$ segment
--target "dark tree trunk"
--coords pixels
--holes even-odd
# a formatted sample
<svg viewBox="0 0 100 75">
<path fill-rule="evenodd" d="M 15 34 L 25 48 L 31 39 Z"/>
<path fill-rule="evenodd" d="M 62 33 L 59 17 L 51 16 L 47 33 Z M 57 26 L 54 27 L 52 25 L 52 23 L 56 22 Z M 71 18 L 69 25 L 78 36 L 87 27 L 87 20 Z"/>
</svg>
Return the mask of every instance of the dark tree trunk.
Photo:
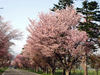
<svg viewBox="0 0 100 75">
<path fill-rule="evenodd" d="M 66 69 L 64 67 L 62 75 L 65 75 L 65 71 Z"/>
</svg>

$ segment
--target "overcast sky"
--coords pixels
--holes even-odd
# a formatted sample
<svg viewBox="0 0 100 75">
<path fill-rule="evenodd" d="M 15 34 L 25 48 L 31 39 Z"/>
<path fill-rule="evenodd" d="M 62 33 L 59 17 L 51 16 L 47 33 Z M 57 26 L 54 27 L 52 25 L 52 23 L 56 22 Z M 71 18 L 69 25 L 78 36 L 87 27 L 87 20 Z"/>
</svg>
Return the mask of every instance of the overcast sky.
<svg viewBox="0 0 100 75">
<path fill-rule="evenodd" d="M 5 9 L 0 9 L 0 14 L 4 19 L 4 21 L 11 21 L 10 23 L 15 29 L 19 29 L 25 33 L 22 34 L 24 34 L 23 38 L 24 37 L 21 41 L 15 41 L 13 42 L 17 45 L 13 46 L 13 50 L 18 53 L 20 53 L 22 49 L 24 44 L 26 43 L 25 41 L 27 37 L 28 33 L 26 30 L 26 28 L 30 23 L 28 19 L 28 18 L 32 19 L 36 19 L 38 16 L 37 17 L 38 13 L 39 12 L 43 11 L 44 12 L 48 12 L 50 8 L 51 8 L 55 5 L 52 4 L 57 4 L 58 2 L 58 0 L 0 0 L 0 8 L 4 7 L 3 8 Z M 81 2 L 84 0 L 76 0 L 77 2 L 75 4 L 76 8 L 77 6 L 79 7 L 81 6 Z M 97 1 L 99 4 L 100 6 L 100 0 L 94 0 Z"/>
</svg>

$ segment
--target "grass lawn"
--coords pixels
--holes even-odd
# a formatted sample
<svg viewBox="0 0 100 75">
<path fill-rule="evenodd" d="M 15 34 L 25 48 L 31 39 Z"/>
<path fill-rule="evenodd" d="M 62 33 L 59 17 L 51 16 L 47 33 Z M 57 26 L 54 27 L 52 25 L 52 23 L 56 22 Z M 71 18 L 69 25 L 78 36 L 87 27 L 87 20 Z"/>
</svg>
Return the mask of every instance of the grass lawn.
<svg viewBox="0 0 100 75">
<path fill-rule="evenodd" d="M 1 68 L 0 70 L 0 74 L 3 73 L 7 68 L 8 70 L 7 66 L 6 68 Z"/>
<path fill-rule="evenodd" d="M 71 75 L 79 75 L 84 75 L 84 71 L 82 70 L 75 70 L 75 74 L 72 72 L 74 71 L 71 71 Z M 61 69 L 59 69 L 55 71 L 55 75 L 62 75 L 63 70 Z M 27 70 L 25 71 L 29 71 L 37 73 L 43 75 L 52 75 L 50 74 L 46 74 L 41 72 L 43 71 L 36 72 L 31 70 Z M 95 71 L 93 70 L 89 70 L 88 73 L 88 75 L 95 75 Z M 100 75 L 100 71 L 98 71 L 98 75 Z"/>
<path fill-rule="evenodd" d="M 84 75 L 84 71 L 82 70 L 75 70 L 75 74 L 72 72 L 74 71 L 71 71 L 71 75 L 79 75 Z M 56 73 L 56 75 L 62 75 L 63 70 L 59 69 L 55 71 Z M 95 75 L 96 74 L 94 70 L 88 70 L 88 75 Z M 98 71 L 98 75 L 100 75 L 100 71 Z"/>
</svg>

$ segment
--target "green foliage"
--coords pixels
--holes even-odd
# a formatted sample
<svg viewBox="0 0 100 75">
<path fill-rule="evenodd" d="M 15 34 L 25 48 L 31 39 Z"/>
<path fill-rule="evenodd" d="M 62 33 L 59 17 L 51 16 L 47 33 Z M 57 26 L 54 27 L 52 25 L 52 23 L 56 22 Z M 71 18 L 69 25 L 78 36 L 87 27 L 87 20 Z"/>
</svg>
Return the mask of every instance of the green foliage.
<svg viewBox="0 0 100 75">
<path fill-rule="evenodd" d="M 0 69 L 0 73 L 4 72 L 7 68 L 8 70 L 8 67 L 4 68 L 2 68 Z"/>
<path fill-rule="evenodd" d="M 99 22 L 100 24 L 100 15 L 99 6 L 97 2 L 95 1 L 87 2 L 89 1 L 84 1 L 83 3 L 83 7 L 81 8 L 77 8 L 77 12 L 79 12 L 83 14 L 84 18 L 86 21 L 84 22 L 79 22 L 79 24 L 78 29 L 81 30 L 86 31 L 91 39 L 89 40 L 92 41 L 90 40 L 94 41 L 94 37 L 96 39 L 97 37 L 97 40 L 100 36 L 99 37 L 100 33 L 100 30 L 99 32 L 100 27 Z M 97 43 L 97 41 L 94 42 Z"/>
<path fill-rule="evenodd" d="M 73 0 L 59 0 L 58 4 L 54 4 L 54 6 L 51 10 L 51 11 L 55 11 L 57 9 L 61 10 L 62 9 L 66 9 L 66 6 L 69 6 L 73 4 L 74 3 Z"/>
<path fill-rule="evenodd" d="M 100 15 L 99 6 L 97 2 L 95 1 L 87 2 L 89 1 L 84 1 L 83 3 L 83 7 L 81 8 L 77 8 L 77 12 L 81 12 L 85 17 L 83 17 L 87 19 L 87 21 L 92 21 L 90 20 L 94 21 L 92 20 L 96 21 L 100 21 Z"/>
</svg>

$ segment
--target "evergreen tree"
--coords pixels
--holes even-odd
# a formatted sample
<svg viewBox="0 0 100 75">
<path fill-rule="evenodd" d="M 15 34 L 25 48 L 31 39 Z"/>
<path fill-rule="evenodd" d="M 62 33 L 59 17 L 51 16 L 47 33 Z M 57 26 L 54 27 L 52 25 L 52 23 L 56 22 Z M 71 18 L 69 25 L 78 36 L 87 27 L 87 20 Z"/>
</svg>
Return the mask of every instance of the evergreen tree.
<svg viewBox="0 0 100 75">
<path fill-rule="evenodd" d="M 78 25 L 79 30 L 81 30 L 85 31 L 89 34 L 90 40 L 90 41 L 94 41 L 96 44 L 97 42 L 96 38 L 97 39 L 98 39 L 100 34 L 100 30 L 99 32 L 100 24 L 99 26 L 100 22 L 100 12 L 98 3 L 95 1 L 87 2 L 89 1 L 84 1 L 83 3 L 83 7 L 81 8 L 77 8 L 77 12 L 79 12 L 83 14 L 85 21 L 86 22 L 80 22 L 79 27 Z"/>
<path fill-rule="evenodd" d="M 54 6 L 51 10 L 51 11 L 55 11 L 57 9 L 62 10 L 60 9 L 65 9 L 67 5 L 68 6 L 69 6 L 73 4 L 74 3 L 73 0 L 59 0 L 58 4 L 54 4 Z"/>
<path fill-rule="evenodd" d="M 93 41 L 94 43 L 99 45 L 98 39 L 100 38 L 99 34 L 100 36 L 100 24 L 99 26 L 100 22 L 100 12 L 98 3 L 95 1 L 87 2 L 89 1 L 85 0 L 82 5 L 84 6 L 81 8 L 77 8 L 77 12 L 78 12 L 82 13 L 85 20 L 84 22 L 79 22 L 79 24 L 78 29 L 84 31 L 86 31 L 88 34 L 90 38 L 88 41 Z M 82 65 L 86 68 L 84 68 L 85 74 L 83 75 L 88 75 L 87 70 L 87 55 L 88 55 L 86 51 L 86 55 L 85 58 L 86 56 L 84 63 L 86 65 Z M 94 50 L 95 52 L 95 47 Z M 84 61 L 84 58 L 83 59 Z"/>
</svg>

